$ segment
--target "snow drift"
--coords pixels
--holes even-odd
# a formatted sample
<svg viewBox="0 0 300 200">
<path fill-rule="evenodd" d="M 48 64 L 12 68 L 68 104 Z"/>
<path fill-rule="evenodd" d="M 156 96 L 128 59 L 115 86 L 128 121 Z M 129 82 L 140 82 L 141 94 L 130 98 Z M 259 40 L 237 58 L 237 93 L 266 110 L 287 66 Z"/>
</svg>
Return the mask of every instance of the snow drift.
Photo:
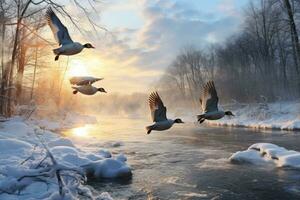
<svg viewBox="0 0 300 200">
<path fill-rule="evenodd" d="M 245 104 L 241 104 L 237 103 L 233 105 L 228 106 L 224 106 L 223 110 L 232 110 L 236 117 L 224 117 L 223 119 L 215 121 L 205 121 L 211 125 L 230 126 L 240 126 L 254 128 L 270 129 L 293 130 L 300 130 L 300 102 L 278 102 L 276 103 L 271 103 Z"/>
<path fill-rule="evenodd" d="M 97 150 L 97 152 L 86 152 L 76 148 L 74 144 L 69 139 L 60 137 L 55 133 L 41 129 L 36 126 L 26 124 L 17 118 L 1 124 L 0 131 L 0 199 L 61 199 L 63 193 L 63 199 L 78 199 L 79 196 L 84 196 L 93 199 L 100 199 L 107 200 L 112 199 L 108 193 L 104 193 L 94 197 L 89 187 L 84 185 L 87 178 L 99 179 L 106 178 L 122 178 L 131 176 L 131 169 L 126 163 L 126 157 L 122 154 L 114 156 L 106 150 Z"/>
<path fill-rule="evenodd" d="M 233 154 L 229 159 L 232 163 L 240 164 L 241 163 L 264 164 L 273 164 L 278 167 L 285 167 L 289 168 L 300 169 L 300 152 L 285 149 L 285 148 L 277 146 L 277 145 L 269 143 L 258 143 L 250 146 L 247 150 L 243 151 L 239 151 Z"/>
</svg>

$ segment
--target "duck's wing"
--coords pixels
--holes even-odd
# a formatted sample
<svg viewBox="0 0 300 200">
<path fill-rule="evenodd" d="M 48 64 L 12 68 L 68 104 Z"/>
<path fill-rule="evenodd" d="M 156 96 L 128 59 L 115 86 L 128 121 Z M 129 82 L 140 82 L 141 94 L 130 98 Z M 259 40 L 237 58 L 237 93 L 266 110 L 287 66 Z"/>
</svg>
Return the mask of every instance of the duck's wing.
<svg viewBox="0 0 300 200">
<path fill-rule="evenodd" d="M 149 105 L 151 113 L 151 115 L 153 122 L 157 122 L 167 120 L 166 114 L 167 110 L 162 101 L 160 97 L 157 92 L 152 92 L 149 97 Z"/>
<path fill-rule="evenodd" d="M 70 83 L 73 85 L 89 85 L 93 84 L 93 83 L 104 79 L 102 78 L 98 78 L 87 76 L 85 77 L 73 77 L 70 79 Z"/>
<path fill-rule="evenodd" d="M 56 40 L 59 44 L 59 45 L 63 45 L 71 43 L 73 43 L 73 42 L 70 36 L 66 27 L 64 26 L 56 15 L 51 8 L 48 8 L 47 12 L 46 10 L 46 16 L 48 24 L 50 27 L 53 33 Z"/>
<path fill-rule="evenodd" d="M 203 112 L 207 112 L 218 111 L 218 97 L 217 92 L 215 88 L 214 82 L 212 81 L 210 81 L 206 83 L 203 88 L 202 94 L 200 98 L 200 102 Z"/>
<path fill-rule="evenodd" d="M 77 90 L 78 88 L 79 87 L 72 86 L 72 89 Z"/>
<path fill-rule="evenodd" d="M 76 84 L 79 85 L 89 85 L 93 84 L 93 83 L 104 79 L 102 78 L 89 78 L 91 79 L 86 79 L 81 81 Z"/>
</svg>

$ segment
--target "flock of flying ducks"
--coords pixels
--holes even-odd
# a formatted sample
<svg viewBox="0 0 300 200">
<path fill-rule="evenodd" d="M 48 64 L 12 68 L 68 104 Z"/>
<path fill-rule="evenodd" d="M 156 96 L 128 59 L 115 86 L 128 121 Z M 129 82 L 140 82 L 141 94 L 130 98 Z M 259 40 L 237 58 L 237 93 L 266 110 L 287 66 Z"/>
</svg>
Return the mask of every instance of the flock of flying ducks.
<svg viewBox="0 0 300 200">
<path fill-rule="evenodd" d="M 55 55 L 55 61 L 58 60 L 60 55 L 74 55 L 79 53 L 85 48 L 94 48 L 90 43 L 82 44 L 78 42 L 73 42 L 68 32 L 68 29 L 64 26 L 56 15 L 50 7 L 46 13 L 47 22 L 51 29 L 53 33 L 56 40 L 60 46 L 60 47 L 52 50 Z M 202 123 L 206 120 L 217 120 L 222 118 L 226 115 L 230 116 L 234 116 L 231 111 L 223 111 L 218 109 L 218 97 L 216 89 L 213 81 L 209 81 L 204 85 L 202 95 L 201 93 L 200 102 L 203 112 L 203 113 L 197 116 L 199 123 Z M 149 97 L 149 105 L 151 113 L 152 121 L 155 122 L 151 125 L 146 127 L 147 133 L 149 134 L 153 131 L 161 131 L 169 129 L 176 123 L 184 123 L 180 118 L 174 119 L 167 119 L 167 109 L 164 104 L 157 92 L 152 92 Z M 77 94 L 79 92 L 85 95 L 93 95 L 98 92 L 102 92 L 106 93 L 105 88 L 98 88 L 92 85 L 94 83 L 103 79 L 104 78 L 97 78 L 88 76 L 80 77 L 73 77 L 70 79 L 70 83 L 77 86 L 72 86 L 73 90 L 74 88 L 73 94 Z"/>
<path fill-rule="evenodd" d="M 206 120 L 217 120 L 222 118 L 226 115 L 230 116 L 234 116 L 231 111 L 223 111 L 218 109 L 218 97 L 216 89 L 213 81 L 209 81 L 204 85 L 202 93 L 200 97 L 200 102 L 203 112 L 204 113 L 197 115 L 198 123 L 202 123 Z M 172 127 L 176 123 L 185 123 L 181 119 L 177 118 L 178 119 L 168 119 L 166 115 L 168 109 L 164 105 L 158 93 L 154 92 L 149 95 L 149 105 L 151 113 L 152 121 L 153 119 L 154 124 L 146 127 L 147 134 L 150 134 L 152 130 L 161 131 L 166 130 Z"/>
</svg>

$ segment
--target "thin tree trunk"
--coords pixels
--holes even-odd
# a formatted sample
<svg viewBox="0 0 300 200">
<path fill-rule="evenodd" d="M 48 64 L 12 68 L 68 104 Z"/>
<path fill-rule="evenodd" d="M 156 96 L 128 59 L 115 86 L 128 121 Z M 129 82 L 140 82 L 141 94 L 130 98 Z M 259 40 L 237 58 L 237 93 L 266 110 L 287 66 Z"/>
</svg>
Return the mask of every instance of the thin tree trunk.
<svg viewBox="0 0 300 200">
<path fill-rule="evenodd" d="M 300 46 L 299 41 L 298 34 L 294 18 L 294 16 L 291 5 L 289 0 L 284 0 L 285 6 L 286 7 L 289 19 L 289 23 L 291 31 L 291 35 L 294 47 L 296 51 L 297 55 L 297 63 L 299 64 L 300 54 Z M 300 72 L 299 65 L 297 67 L 297 73 L 299 74 Z"/>
<path fill-rule="evenodd" d="M 33 94 L 35 82 L 36 72 L 37 64 L 37 60 L 38 46 L 36 46 L 35 53 L 35 60 L 34 71 L 32 83 L 31 91 L 30 100 L 34 99 L 33 98 Z"/>
<path fill-rule="evenodd" d="M 2 27 L 1 42 L 1 77 L 3 76 L 4 72 L 4 45 L 5 35 L 6 27 L 4 21 L 3 22 Z"/>
<path fill-rule="evenodd" d="M 26 53 L 28 48 L 24 43 L 24 41 L 22 41 L 21 44 L 19 44 L 20 47 L 18 59 L 17 79 L 16 84 L 16 98 L 18 102 L 19 104 L 21 100 L 22 88 L 23 76 L 25 67 L 25 63 Z M 26 34 L 26 29 L 22 30 L 22 38 L 24 38 Z"/>
<path fill-rule="evenodd" d="M 2 29 L 2 34 L 1 43 L 2 41 L 1 50 L 1 94 L 5 93 L 4 92 L 4 90 L 3 83 L 4 85 L 4 80 L 3 78 L 5 73 L 4 58 L 4 45 L 5 35 L 6 27 L 4 22 L 3 20 Z M 0 98 L 0 113 L 3 114 L 4 112 L 4 105 L 5 99 L 1 97 Z"/>
</svg>

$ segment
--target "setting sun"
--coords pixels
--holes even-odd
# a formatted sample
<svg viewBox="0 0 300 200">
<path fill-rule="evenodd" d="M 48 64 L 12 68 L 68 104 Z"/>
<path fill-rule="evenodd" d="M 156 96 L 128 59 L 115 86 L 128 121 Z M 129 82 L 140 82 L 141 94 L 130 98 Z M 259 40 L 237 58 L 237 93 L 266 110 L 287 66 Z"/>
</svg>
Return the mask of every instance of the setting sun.
<svg viewBox="0 0 300 200">
<path fill-rule="evenodd" d="M 79 76 L 85 76 L 89 75 L 89 73 L 85 65 L 79 60 L 72 60 L 69 65 L 69 70 L 68 68 L 67 75 L 68 77 Z"/>
</svg>

